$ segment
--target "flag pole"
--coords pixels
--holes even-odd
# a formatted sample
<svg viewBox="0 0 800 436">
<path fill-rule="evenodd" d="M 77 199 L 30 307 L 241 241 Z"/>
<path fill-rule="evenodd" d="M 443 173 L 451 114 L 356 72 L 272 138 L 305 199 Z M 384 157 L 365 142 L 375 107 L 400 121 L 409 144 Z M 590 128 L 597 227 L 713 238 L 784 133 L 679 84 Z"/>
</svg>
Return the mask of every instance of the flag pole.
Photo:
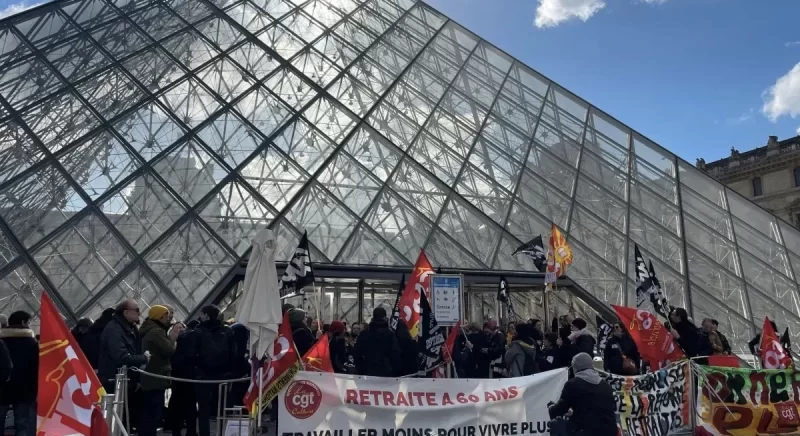
<svg viewBox="0 0 800 436">
<path fill-rule="evenodd" d="M 257 410 L 258 408 L 257 421 L 257 427 L 256 431 L 260 431 L 262 425 L 263 405 L 263 379 L 262 375 L 263 365 L 259 365 L 257 373 L 258 381 L 258 403 Z"/>
</svg>

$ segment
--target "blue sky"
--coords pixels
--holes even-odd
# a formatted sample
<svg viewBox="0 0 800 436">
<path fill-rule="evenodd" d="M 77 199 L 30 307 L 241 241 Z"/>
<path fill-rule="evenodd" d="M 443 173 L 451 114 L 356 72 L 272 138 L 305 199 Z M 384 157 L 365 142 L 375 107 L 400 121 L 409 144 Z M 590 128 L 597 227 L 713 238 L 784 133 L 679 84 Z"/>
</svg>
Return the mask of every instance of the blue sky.
<svg viewBox="0 0 800 436">
<path fill-rule="evenodd" d="M 764 145 L 771 134 L 784 139 L 797 135 L 800 124 L 800 65 L 800 33 L 796 24 L 800 12 L 800 0 L 571 0 L 429 0 L 430 4 L 471 30 L 628 125 L 694 164 L 698 156 L 708 161 L 729 156 L 732 145 L 741 151 Z"/>
<path fill-rule="evenodd" d="M 479 35 L 692 163 L 699 156 L 709 161 L 728 156 L 732 146 L 742 151 L 766 144 L 769 134 L 783 139 L 796 135 L 800 126 L 800 32 L 796 24 L 800 11 L 800 1 L 794 0 L 427 0 L 430 4 Z M 0 0 L 0 10 L 16 11 L 36 2 L 28 0 Z"/>
</svg>

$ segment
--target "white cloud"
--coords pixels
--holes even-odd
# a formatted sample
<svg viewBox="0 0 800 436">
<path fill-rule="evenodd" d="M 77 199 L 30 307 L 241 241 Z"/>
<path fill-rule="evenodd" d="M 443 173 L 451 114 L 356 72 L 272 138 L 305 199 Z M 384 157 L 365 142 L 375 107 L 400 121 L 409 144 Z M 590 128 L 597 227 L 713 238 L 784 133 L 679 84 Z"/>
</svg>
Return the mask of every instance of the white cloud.
<svg viewBox="0 0 800 436">
<path fill-rule="evenodd" d="M 755 113 L 755 108 L 751 108 L 737 117 L 735 117 L 726 119 L 726 123 L 730 126 L 734 126 L 742 124 L 752 120 Z"/>
<path fill-rule="evenodd" d="M 774 122 L 782 116 L 788 115 L 794 118 L 800 115 L 800 63 L 797 63 L 789 72 L 777 79 L 775 83 L 763 93 L 764 104 L 762 108 L 762 113 Z"/>
<path fill-rule="evenodd" d="M 800 127 L 798 127 L 796 131 L 797 135 L 800 136 Z"/>
<path fill-rule="evenodd" d="M 538 28 L 554 27 L 566 21 L 574 19 L 579 19 L 585 22 L 599 11 L 604 8 L 606 4 L 604 0 L 539 0 L 539 5 L 536 10 L 536 15 L 534 23 Z"/>
<path fill-rule="evenodd" d="M 31 8 L 38 6 L 42 4 L 42 2 L 32 3 L 26 2 L 24 1 L 19 3 L 10 5 L 4 9 L 0 11 L 0 19 L 13 15 L 17 14 Z"/>
<path fill-rule="evenodd" d="M 644 3 L 651 4 L 662 4 L 667 2 L 669 0 L 640 0 Z"/>
<path fill-rule="evenodd" d="M 790 41 L 785 43 L 785 47 L 789 48 L 790 47 L 798 46 L 800 45 L 800 41 Z"/>
</svg>

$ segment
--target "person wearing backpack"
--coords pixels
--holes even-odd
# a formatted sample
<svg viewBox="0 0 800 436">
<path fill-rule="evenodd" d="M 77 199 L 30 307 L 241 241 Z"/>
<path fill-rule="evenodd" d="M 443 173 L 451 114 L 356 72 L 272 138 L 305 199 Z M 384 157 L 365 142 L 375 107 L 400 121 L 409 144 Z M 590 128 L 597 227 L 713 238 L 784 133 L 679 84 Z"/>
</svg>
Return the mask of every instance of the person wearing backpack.
<svg viewBox="0 0 800 436">
<path fill-rule="evenodd" d="M 201 308 L 200 323 L 194 333 L 194 349 L 195 377 L 199 380 L 217 380 L 228 379 L 232 377 L 236 358 L 239 356 L 233 331 L 219 319 L 220 311 L 218 307 L 210 305 Z M 198 436 L 210 436 L 210 418 L 215 415 L 212 408 L 216 409 L 217 403 L 215 398 L 218 391 L 218 385 L 207 383 L 197 383 L 195 387 L 195 394 L 198 404 Z"/>
<path fill-rule="evenodd" d="M 516 326 L 516 332 L 508 349 L 505 354 L 505 362 L 509 373 L 509 377 L 520 377 L 534 374 L 537 372 L 536 351 L 536 346 L 534 338 L 533 326 L 529 324 L 523 324 L 521 323 Z"/>
</svg>

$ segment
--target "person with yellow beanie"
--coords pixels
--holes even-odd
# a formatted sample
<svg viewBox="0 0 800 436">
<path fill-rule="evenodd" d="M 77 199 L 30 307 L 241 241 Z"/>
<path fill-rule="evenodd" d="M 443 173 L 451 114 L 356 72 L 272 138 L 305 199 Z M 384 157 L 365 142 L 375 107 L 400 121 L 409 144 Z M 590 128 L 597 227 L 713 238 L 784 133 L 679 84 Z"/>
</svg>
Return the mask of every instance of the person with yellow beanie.
<svg viewBox="0 0 800 436">
<path fill-rule="evenodd" d="M 150 307 L 147 317 L 139 331 L 142 337 L 142 348 L 150 355 L 150 359 L 145 368 L 146 372 L 162 376 L 171 376 L 171 358 L 175 351 L 176 341 L 182 330 L 182 324 L 177 324 L 170 330 L 171 312 L 165 305 L 155 305 Z M 139 426 L 139 436 L 156 436 L 158 426 L 161 421 L 165 397 L 165 392 L 170 386 L 170 381 L 142 374 L 141 383 L 143 393 L 142 420 Z"/>
</svg>

